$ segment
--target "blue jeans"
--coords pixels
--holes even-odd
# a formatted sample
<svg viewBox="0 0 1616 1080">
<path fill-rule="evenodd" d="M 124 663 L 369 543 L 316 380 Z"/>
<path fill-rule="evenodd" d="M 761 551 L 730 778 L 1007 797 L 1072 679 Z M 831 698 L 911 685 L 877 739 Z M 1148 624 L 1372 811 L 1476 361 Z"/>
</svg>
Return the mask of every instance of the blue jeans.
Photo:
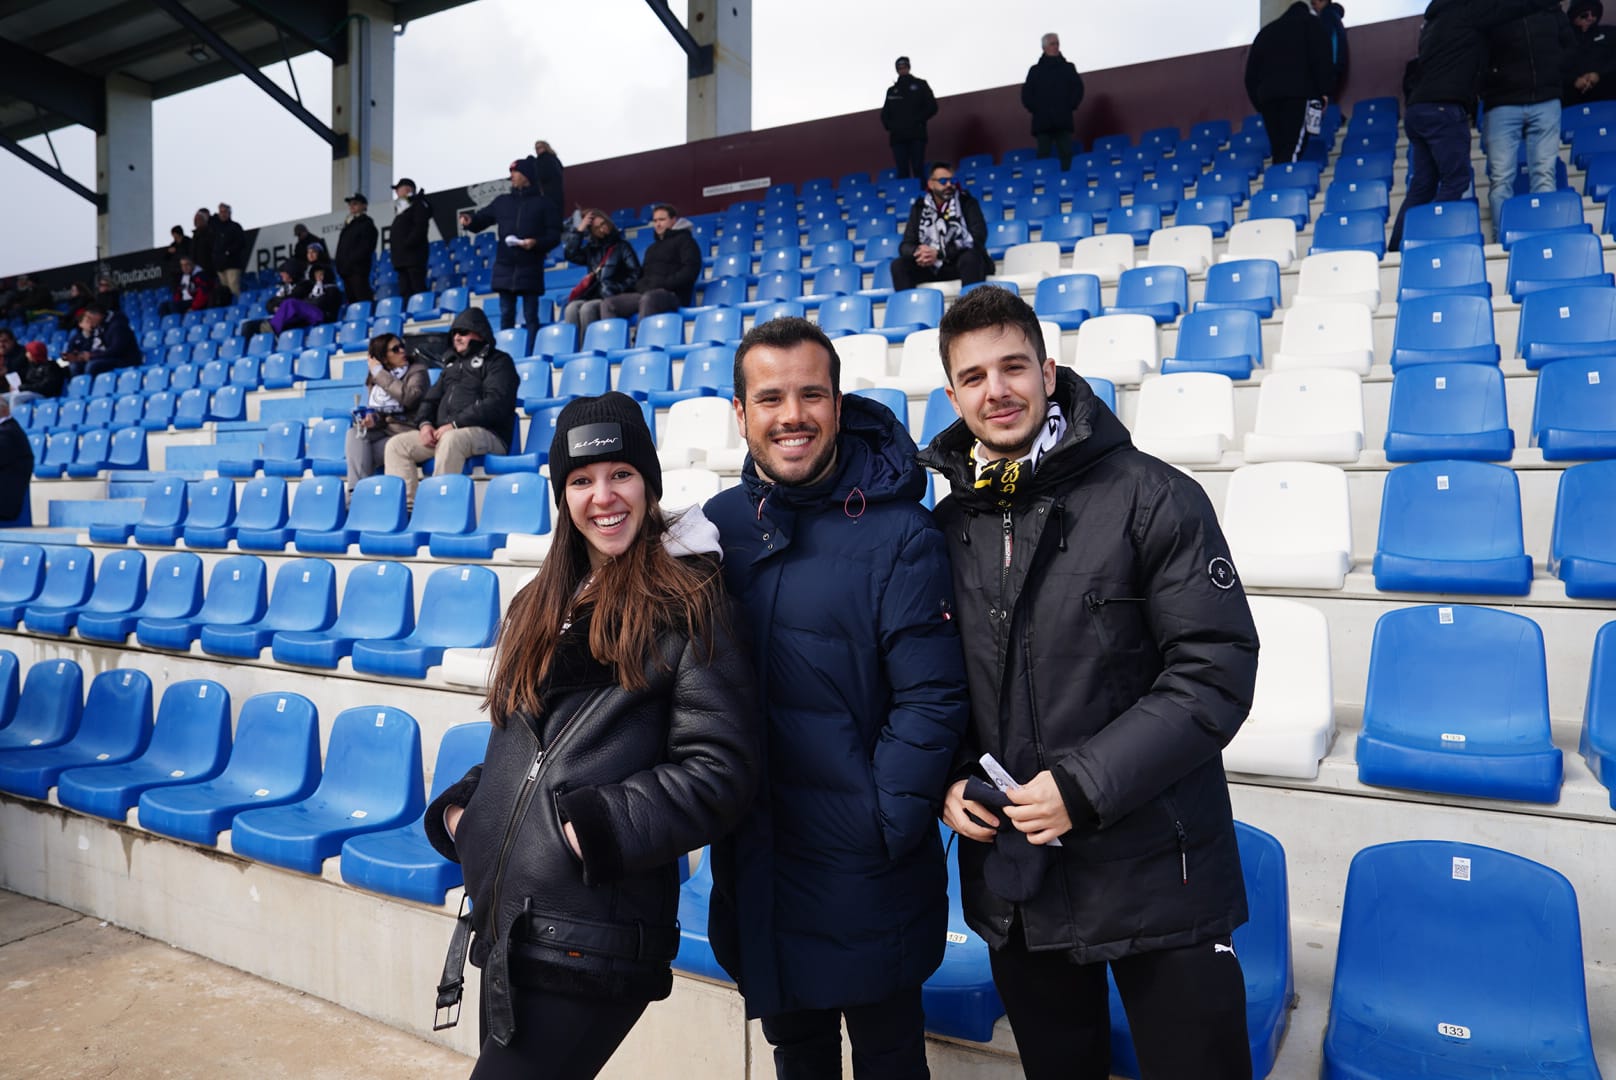
<svg viewBox="0 0 1616 1080">
<path fill-rule="evenodd" d="M 1417 103 L 1406 107 L 1404 123 L 1412 154 L 1406 197 L 1397 217 L 1388 250 L 1401 250 L 1405 214 L 1411 208 L 1434 202 L 1452 201 L 1464 198 L 1473 181 L 1470 153 L 1471 129 L 1469 115 L 1462 106 L 1455 104 Z"/>
<path fill-rule="evenodd" d="M 1495 241 L 1499 234 L 1500 214 L 1504 201 L 1513 196 L 1521 145 L 1525 141 L 1531 193 L 1555 191 L 1556 181 L 1555 165 L 1560 145 L 1561 121 L 1561 103 L 1557 100 L 1526 106 L 1500 106 L 1487 109 L 1484 120 L 1487 149 L 1487 166 L 1490 185 L 1489 200 Z"/>
</svg>

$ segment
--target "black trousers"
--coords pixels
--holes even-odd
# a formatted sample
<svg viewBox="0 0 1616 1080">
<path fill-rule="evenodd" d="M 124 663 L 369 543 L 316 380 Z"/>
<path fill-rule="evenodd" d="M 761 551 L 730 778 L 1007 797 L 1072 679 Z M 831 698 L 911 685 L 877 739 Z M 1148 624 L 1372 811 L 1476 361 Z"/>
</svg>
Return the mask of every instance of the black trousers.
<svg viewBox="0 0 1616 1080">
<path fill-rule="evenodd" d="M 845 1015 L 852 1052 L 854 1080 L 928 1080 L 930 1075 L 925 1056 L 924 1017 L 919 986 L 880 1002 L 843 1009 L 803 1010 L 762 1018 L 763 1033 L 773 1047 L 777 1080 L 838 1080 L 842 1076 L 840 1028 Z"/>
<path fill-rule="evenodd" d="M 1290 99 L 1275 99 L 1262 102 L 1260 110 L 1271 147 L 1272 162 L 1276 164 L 1298 161 L 1306 144 L 1305 122 L 1307 101 L 1302 98 Z"/>
<path fill-rule="evenodd" d="M 427 291 L 427 271 L 425 266 L 417 267 L 395 267 L 398 294 L 406 300 L 415 294 Z"/>
<path fill-rule="evenodd" d="M 1110 963 L 1131 1028 L 1143 1080 L 1251 1080 L 1252 1070 L 1247 1034 L 1244 978 L 1228 939 L 1127 957 Z M 1027 952 L 1018 922 L 1004 948 L 990 953 L 993 976 L 1015 1036 L 1026 1080 L 1107 1080 L 1110 1074 L 1109 998 L 1105 963 L 1075 964 L 1063 952 Z"/>
<path fill-rule="evenodd" d="M 527 332 L 527 348 L 523 355 L 531 354 L 532 344 L 540 324 L 539 310 L 540 292 L 519 292 L 511 290 L 497 290 L 500 301 L 500 329 L 511 329 L 515 327 L 517 300 L 521 301 L 523 325 Z"/>
<path fill-rule="evenodd" d="M 925 153 L 927 139 L 916 140 L 892 141 L 891 145 L 898 179 L 910 177 L 926 180 L 926 164 Z"/>
<path fill-rule="evenodd" d="M 925 282 L 957 279 L 964 285 L 983 281 L 991 269 L 991 262 L 981 248 L 970 248 L 953 254 L 931 267 L 922 267 L 911 258 L 897 258 L 890 263 L 894 290 L 913 289 Z"/>
<path fill-rule="evenodd" d="M 1411 208 L 1437 201 L 1451 201 L 1464 198 L 1473 181 L 1470 148 L 1471 124 L 1468 112 L 1462 105 L 1450 103 L 1417 103 L 1406 107 L 1404 123 L 1412 154 L 1412 158 L 1405 199 L 1396 219 L 1388 249 L 1394 251 L 1401 249 L 1406 212 Z"/>
<path fill-rule="evenodd" d="M 481 1051 L 469 1080 L 590 1080 L 599 1073 L 648 1006 L 646 1002 L 616 1002 L 578 998 L 513 985 L 516 1028 L 510 1046 L 502 1047 L 487 1037 L 487 1016 L 479 1015 Z"/>
<path fill-rule="evenodd" d="M 345 302 L 350 303 L 374 300 L 374 292 L 370 283 L 368 271 L 363 273 L 347 274 L 342 275 L 342 285 L 345 296 Z"/>
<path fill-rule="evenodd" d="M 1059 158 L 1062 171 L 1068 171 L 1071 165 L 1073 133 L 1069 130 L 1040 132 L 1036 134 L 1037 144 L 1037 157 L 1047 158 L 1053 155 Z"/>
</svg>

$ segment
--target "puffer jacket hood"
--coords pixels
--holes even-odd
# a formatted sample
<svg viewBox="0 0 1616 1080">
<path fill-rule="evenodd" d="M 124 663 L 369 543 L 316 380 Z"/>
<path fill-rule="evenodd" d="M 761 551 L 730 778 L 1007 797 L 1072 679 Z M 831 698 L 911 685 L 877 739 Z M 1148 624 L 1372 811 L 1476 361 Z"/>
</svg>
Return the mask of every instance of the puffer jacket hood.
<svg viewBox="0 0 1616 1080">
<path fill-rule="evenodd" d="M 451 335 L 454 330 L 467 329 L 476 333 L 485 344 L 492 344 L 495 336 L 490 322 L 481 307 L 469 306 L 457 314 L 451 325 Z"/>
<path fill-rule="evenodd" d="M 669 528 L 663 539 L 664 549 L 675 558 L 694 556 L 707 556 L 722 560 L 722 551 L 718 529 L 706 517 L 700 505 L 693 505 L 670 515 Z"/>
</svg>

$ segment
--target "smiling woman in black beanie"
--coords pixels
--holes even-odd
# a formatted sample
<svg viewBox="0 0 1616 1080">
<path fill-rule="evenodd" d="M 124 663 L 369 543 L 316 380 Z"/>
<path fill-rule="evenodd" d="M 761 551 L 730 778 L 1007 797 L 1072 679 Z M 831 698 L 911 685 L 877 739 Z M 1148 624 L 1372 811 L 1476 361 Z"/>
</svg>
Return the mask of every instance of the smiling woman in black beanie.
<svg viewBox="0 0 1616 1080">
<path fill-rule="evenodd" d="M 596 1076 L 648 1005 L 671 993 L 671 960 L 679 949 L 677 859 L 731 829 L 748 809 L 756 784 L 755 694 L 750 666 L 732 637 L 718 562 L 718 533 L 696 507 L 668 517 L 660 509 L 661 471 L 641 406 L 621 393 L 573 400 L 559 415 L 549 461 L 559 512 L 551 551 L 536 579 L 516 596 L 503 622 L 486 705 L 494 725 L 483 763 L 442 794 L 426 815 L 429 836 L 440 853 L 462 864 L 471 911 L 458 924 L 439 997 L 440 1008 L 457 1004 L 467 933 L 476 933 L 470 959 L 482 968 L 481 1050 L 473 1080 L 542 1076 L 559 1080 Z"/>
</svg>

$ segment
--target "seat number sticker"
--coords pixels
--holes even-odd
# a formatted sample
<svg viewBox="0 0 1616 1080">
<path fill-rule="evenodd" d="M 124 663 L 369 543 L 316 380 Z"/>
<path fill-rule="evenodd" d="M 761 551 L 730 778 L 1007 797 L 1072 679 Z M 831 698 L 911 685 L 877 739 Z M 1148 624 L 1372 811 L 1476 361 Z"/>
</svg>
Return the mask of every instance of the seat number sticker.
<svg viewBox="0 0 1616 1080">
<path fill-rule="evenodd" d="M 968 941 L 968 936 L 963 933 L 949 931 L 946 935 L 947 941 L 951 944 L 966 944 Z"/>
<path fill-rule="evenodd" d="M 1452 862 L 1452 880 L 1471 881 L 1471 860 L 1466 857 L 1453 857 Z M 1469 1038 L 1468 1031 L 1463 1037 Z"/>
<path fill-rule="evenodd" d="M 1465 1040 L 1471 1039 L 1470 1029 L 1464 1026 L 1446 1023 L 1438 1023 L 1436 1027 L 1439 1034 L 1450 1038 Z"/>
</svg>

